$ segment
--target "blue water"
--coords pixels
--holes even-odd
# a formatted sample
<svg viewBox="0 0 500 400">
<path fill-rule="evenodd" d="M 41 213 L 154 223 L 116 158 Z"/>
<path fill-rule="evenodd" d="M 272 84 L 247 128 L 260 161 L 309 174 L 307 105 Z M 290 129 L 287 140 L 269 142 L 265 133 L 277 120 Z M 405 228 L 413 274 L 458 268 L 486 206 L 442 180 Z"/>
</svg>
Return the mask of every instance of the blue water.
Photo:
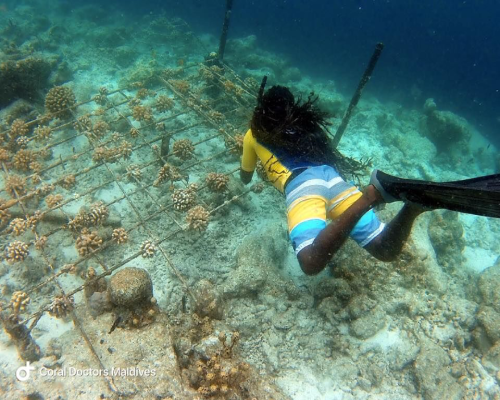
<svg viewBox="0 0 500 400">
<path fill-rule="evenodd" d="M 493 0 L 381 0 L 344 0 L 336 1 L 278 0 L 234 0 L 229 38 L 252 34 L 256 34 L 260 46 L 284 54 L 306 74 L 336 81 L 338 88 L 348 95 L 353 92 L 376 43 L 384 42 L 386 46 L 367 91 L 382 100 L 391 100 L 411 107 L 420 108 L 427 97 L 434 97 L 439 107 L 453 111 L 467 118 L 486 136 L 500 145 L 500 31 L 497 18 L 500 14 L 500 2 Z M 156 13 L 164 9 L 187 20 L 197 33 L 208 32 L 219 36 L 226 1 L 222 0 L 161 1 L 147 0 L 141 2 L 112 0 L 113 5 L 126 11 L 136 13 Z"/>
</svg>

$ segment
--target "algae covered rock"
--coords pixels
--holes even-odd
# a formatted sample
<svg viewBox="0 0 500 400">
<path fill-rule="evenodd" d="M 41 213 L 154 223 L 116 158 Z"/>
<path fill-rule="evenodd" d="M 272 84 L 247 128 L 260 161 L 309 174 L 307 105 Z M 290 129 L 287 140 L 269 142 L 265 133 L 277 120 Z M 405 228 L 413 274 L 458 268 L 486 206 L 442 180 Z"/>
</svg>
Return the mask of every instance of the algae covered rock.
<svg viewBox="0 0 500 400">
<path fill-rule="evenodd" d="M 0 92 L 0 107 L 3 107 L 20 98 L 29 101 L 34 101 L 39 96 L 39 92 L 49 85 L 49 78 L 57 63 L 57 59 L 50 59 L 38 57 L 28 57 L 21 60 L 9 60 L 1 63 L 0 68 L 0 86 L 2 89 Z"/>
<path fill-rule="evenodd" d="M 494 343 L 500 340 L 500 313 L 498 313 L 491 307 L 486 306 L 482 306 L 479 310 L 477 314 L 477 319 L 479 323 L 484 329 L 489 340 Z"/>
<path fill-rule="evenodd" d="M 428 400 L 439 399 L 454 399 L 458 400 L 463 398 L 463 393 L 462 389 L 448 371 L 451 360 L 444 349 L 427 339 L 422 345 L 421 349 L 414 363 L 414 371 L 417 382 L 423 394 L 424 399 Z"/>
<path fill-rule="evenodd" d="M 349 327 L 349 333 L 359 339 L 366 339 L 373 336 L 385 326 L 386 320 L 386 314 L 380 306 L 377 306 L 371 310 L 367 313 L 361 316 L 352 322 Z"/>
<path fill-rule="evenodd" d="M 245 239 L 239 247 L 236 255 L 238 268 L 231 273 L 225 283 L 222 291 L 225 298 L 237 298 L 252 297 L 257 295 L 266 289 L 267 285 L 277 280 L 276 272 L 282 267 L 284 254 L 283 249 L 287 244 L 283 234 L 279 228 L 274 227 L 262 233 L 250 236 Z"/>
<path fill-rule="evenodd" d="M 424 111 L 426 115 L 426 125 L 428 138 L 434 143 L 438 152 L 445 152 L 458 145 L 462 144 L 462 145 L 469 141 L 471 137 L 471 133 L 468 122 L 463 118 L 449 111 L 439 111 L 432 99 L 428 99 L 425 103 L 424 107 Z"/>
<path fill-rule="evenodd" d="M 108 289 L 111 301 L 114 305 L 127 307 L 145 302 L 150 300 L 153 294 L 153 287 L 151 278 L 148 272 L 143 269 L 133 267 L 129 267 L 121 270 L 112 276 L 109 282 Z"/>
<path fill-rule="evenodd" d="M 444 267 L 451 267 L 455 265 L 460 265 L 463 259 L 462 252 L 465 248 L 464 229 L 458 217 L 458 213 L 447 211 L 440 215 L 436 215 L 429 224 L 428 233 L 433 247 L 435 251 L 437 260 L 440 265 Z"/>
<path fill-rule="evenodd" d="M 483 300 L 485 304 L 494 308 L 496 312 L 500 313 L 500 258 L 498 258 L 495 264 L 483 271 L 479 279 L 478 284 L 479 290 L 482 296 Z"/>
</svg>

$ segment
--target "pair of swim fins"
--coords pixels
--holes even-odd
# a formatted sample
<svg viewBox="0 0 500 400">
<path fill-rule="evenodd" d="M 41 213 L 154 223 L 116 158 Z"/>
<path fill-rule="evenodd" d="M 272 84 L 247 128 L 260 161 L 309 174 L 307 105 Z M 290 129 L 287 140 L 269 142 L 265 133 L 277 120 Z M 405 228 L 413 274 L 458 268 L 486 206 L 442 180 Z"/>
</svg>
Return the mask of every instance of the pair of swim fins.
<svg viewBox="0 0 500 400">
<path fill-rule="evenodd" d="M 463 180 L 447 182 L 436 182 L 406 179 L 393 176 L 375 169 L 372 174 L 370 183 L 377 188 L 387 202 L 402 201 L 415 203 L 429 209 L 444 209 L 483 216 L 500 218 L 500 174 L 484 176 Z"/>
</svg>

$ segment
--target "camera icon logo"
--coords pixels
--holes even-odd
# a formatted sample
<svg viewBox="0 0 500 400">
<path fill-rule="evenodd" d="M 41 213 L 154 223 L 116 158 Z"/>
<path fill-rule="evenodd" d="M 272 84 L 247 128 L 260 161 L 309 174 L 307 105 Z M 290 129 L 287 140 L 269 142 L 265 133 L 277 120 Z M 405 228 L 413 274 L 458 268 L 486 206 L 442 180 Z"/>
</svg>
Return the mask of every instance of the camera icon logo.
<svg viewBox="0 0 500 400">
<path fill-rule="evenodd" d="M 35 367 L 31 366 L 29 360 L 26 364 L 26 366 L 20 367 L 16 370 L 16 376 L 17 380 L 22 382 L 27 381 L 30 377 L 30 373 L 35 370 Z"/>
</svg>

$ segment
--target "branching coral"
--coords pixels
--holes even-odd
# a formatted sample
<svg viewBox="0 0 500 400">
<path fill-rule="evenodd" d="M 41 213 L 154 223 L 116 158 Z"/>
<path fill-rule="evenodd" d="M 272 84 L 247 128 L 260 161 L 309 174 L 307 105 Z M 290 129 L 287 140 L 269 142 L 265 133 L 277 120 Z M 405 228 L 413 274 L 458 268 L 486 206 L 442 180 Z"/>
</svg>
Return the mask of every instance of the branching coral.
<svg viewBox="0 0 500 400">
<path fill-rule="evenodd" d="M 139 166 L 134 164 L 131 164 L 126 167 L 127 174 L 126 175 L 129 180 L 133 182 L 138 181 L 142 179 L 142 172 Z"/>
<path fill-rule="evenodd" d="M 119 157 L 123 157 L 124 159 L 128 159 L 132 153 L 132 145 L 124 139 L 118 147 L 110 148 L 104 146 L 96 147 L 94 151 L 93 158 L 94 162 L 99 162 L 103 161 L 113 163 L 117 161 Z"/>
<path fill-rule="evenodd" d="M 101 202 L 97 202 L 92 204 L 89 211 L 85 208 L 80 209 L 77 215 L 68 224 L 69 228 L 74 231 L 87 227 L 100 225 L 108 218 L 109 214 L 109 209 Z"/>
<path fill-rule="evenodd" d="M 52 132 L 51 128 L 47 126 L 42 126 L 38 125 L 34 130 L 34 134 L 37 141 L 41 141 L 45 140 L 49 138 Z"/>
<path fill-rule="evenodd" d="M 5 203 L 5 200 L 1 199 L 0 200 L 0 226 L 4 226 L 5 225 L 10 221 L 11 215 Z"/>
<path fill-rule="evenodd" d="M 195 149 L 193 144 L 191 140 L 187 139 L 182 139 L 174 142 L 173 147 L 173 153 L 178 157 L 183 160 L 188 160 L 192 158 Z"/>
<path fill-rule="evenodd" d="M 163 165 L 160 170 L 157 179 L 154 181 L 153 186 L 157 187 L 161 183 L 165 181 L 172 181 L 172 182 L 181 180 L 183 177 L 180 172 L 179 169 L 167 163 L 167 164 Z"/>
<path fill-rule="evenodd" d="M 153 258 L 156 253 L 157 249 L 153 242 L 149 240 L 145 240 L 141 245 L 140 250 L 144 258 Z"/>
<path fill-rule="evenodd" d="M 239 332 L 233 332 L 230 339 L 226 333 L 220 331 L 219 340 L 222 345 L 222 349 L 215 351 L 215 354 L 198 358 L 190 367 L 188 374 L 190 383 L 202 397 L 231 398 L 239 398 L 243 389 L 240 385 L 249 378 L 250 371 L 250 367 L 247 363 L 243 362 L 236 363 L 233 359 L 233 352 L 234 346 L 239 342 Z"/>
<path fill-rule="evenodd" d="M 173 99 L 167 96 L 163 95 L 160 95 L 156 100 L 155 107 L 157 111 L 162 113 L 167 111 L 173 108 L 174 107 L 174 103 Z"/>
<path fill-rule="evenodd" d="M 84 229 L 81 234 L 76 241 L 76 248 L 80 256 L 85 256 L 93 251 L 97 250 L 102 244 L 103 240 L 98 235 L 96 231 L 89 232 L 88 230 Z"/>
<path fill-rule="evenodd" d="M 228 186 L 229 178 L 227 175 L 219 173 L 211 172 L 207 175 L 206 180 L 206 182 L 209 189 L 213 192 L 224 192 L 227 190 Z"/>
<path fill-rule="evenodd" d="M 17 175 L 11 174 L 7 179 L 6 181 L 5 188 L 7 192 L 11 197 L 15 198 L 17 192 L 17 195 L 21 195 L 25 193 L 26 191 L 26 182 L 25 178 L 22 177 Z"/>
<path fill-rule="evenodd" d="M 25 232 L 28 228 L 28 224 L 26 220 L 21 218 L 16 218 L 12 220 L 11 220 L 9 224 L 9 229 L 12 233 L 14 236 L 18 236 Z"/>
<path fill-rule="evenodd" d="M 10 161 L 10 154 L 8 150 L 3 148 L 0 148 L 0 162 L 7 163 Z"/>
<path fill-rule="evenodd" d="M 63 196 L 60 194 L 49 194 L 45 199 L 45 201 L 47 205 L 49 208 L 53 208 L 60 204 L 63 200 Z"/>
<path fill-rule="evenodd" d="M 28 244 L 21 241 L 16 240 L 8 244 L 5 250 L 5 258 L 8 263 L 14 263 L 24 261 L 29 254 Z"/>
<path fill-rule="evenodd" d="M 140 132 L 139 131 L 137 128 L 133 127 L 132 127 L 129 132 L 130 136 L 133 138 L 134 138 L 138 137 Z"/>
<path fill-rule="evenodd" d="M 112 235 L 112 241 L 113 239 L 116 243 L 121 244 L 126 243 L 128 240 L 128 234 L 124 228 L 117 228 L 113 230 Z"/>
<path fill-rule="evenodd" d="M 190 209 L 187 214 L 186 219 L 188 226 L 189 230 L 195 230 L 201 232 L 207 230 L 210 214 L 204 207 L 199 205 Z"/>
<path fill-rule="evenodd" d="M 30 302 L 30 299 L 26 292 L 20 291 L 15 291 L 12 295 L 9 305 L 12 311 L 12 314 L 17 315 L 25 311 L 27 307 Z"/>
<path fill-rule="evenodd" d="M 145 121 L 149 122 L 153 119 L 153 115 L 151 109 L 148 107 L 140 105 L 137 105 L 132 108 L 132 114 L 133 118 L 137 121 Z"/>
<path fill-rule="evenodd" d="M 78 117 L 76 121 L 75 121 L 73 125 L 75 130 L 80 133 L 87 132 L 92 132 L 93 130 L 93 126 L 92 121 L 89 115 L 83 115 L 85 116 Z"/>
<path fill-rule="evenodd" d="M 178 91 L 183 94 L 187 94 L 190 88 L 190 85 L 188 81 L 184 80 L 170 80 L 169 83 Z"/>
<path fill-rule="evenodd" d="M 24 120 L 20 119 L 15 119 L 12 123 L 10 128 L 9 135 L 11 139 L 15 139 L 22 136 L 26 136 L 28 134 L 29 130 L 29 129 Z"/>
<path fill-rule="evenodd" d="M 102 120 L 97 120 L 99 121 L 96 121 L 92 129 L 92 136 L 96 138 L 98 138 L 103 136 L 108 132 L 110 128 L 108 123 Z"/>
<path fill-rule="evenodd" d="M 72 296 L 68 297 L 61 295 L 57 295 L 49 306 L 48 313 L 52 316 L 59 318 L 63 318 L 67 316 L 74 308 L 74 300 Z"/>
<path fill-rule="evenodd" d="M 19 149 L 13 157 L 13 166 L 17 169 L 23 171 L 30 171 L 32 163 L 36 162 L 36 155 L 32 150 Z"/>
<path fill-rule="evenodd" d="M 45 107 L 47 111 L 55 117 L 61 119 L 68 119 L 72 117 L 71 109 L 76 103 L 76 99 L 74 94 L 72 90 L 68 87 L 60 86 L 56 86 L 49 90 L 46 96 L 45 101 Z"/>
<path fill-rule="evenodd" d="M 74 174 L 70 174 L 64 176 L 60 179 L 59 184 L 66 189 L 68 189 L 74 186 L 76 182 L 76 179 Z"/>
<path fill-rule="evenodd" d="M 105 87 L 100 87 L 99 92 L 99 94 L 95 95 L 93 98 L 93 99 L 97 104 L 102 106 L 106 104 L 108 100 L 107 97 L 108 93 L 108 89 Z"/>
<path fill-rule="evenodd" d="M 180 211 L 186 210 L 190 208 L 194 205 L 196 198 L 196 191 L 197 187 L 195 184 L 191 184 L 187 189 L 175 189 L 172 195 L 172 201 L 174 209 Z"/>
<path fill-rule="evenodd" d="M 226 148 L 230 150 L 231 153 L 237 156 L 241 156 L 243 152 L 243 145 L 244 135 L 238 134 L 231 138 L 230 138 L 226 136 L 224 138 Z"/>
</svg>

